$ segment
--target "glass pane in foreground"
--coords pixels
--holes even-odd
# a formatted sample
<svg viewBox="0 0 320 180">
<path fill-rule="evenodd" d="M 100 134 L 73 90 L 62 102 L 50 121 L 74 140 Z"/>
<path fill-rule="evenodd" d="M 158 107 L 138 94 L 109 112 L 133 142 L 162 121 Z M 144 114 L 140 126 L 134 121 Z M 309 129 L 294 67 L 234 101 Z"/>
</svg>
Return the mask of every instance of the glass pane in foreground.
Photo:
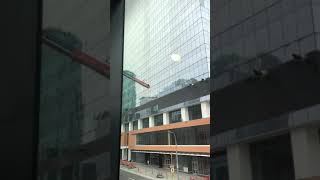
<svg viewBox="0 0 320 180">
<path fill-rule="evenodd" d="M 110 52 L 110 42 L 114 37 L 110 38 L 110 1 L 100 0 L 88 1 L 43 0 L 43 23 L 41 39 L 41 75 L 39 141 L 39 180 L 102 180 L 114 178 L 116 173 L 111 169 L 119 164 L 111 160 L 118 155 L 118 151 L 114 151 L 113 147 L 118 147 L 117 135 L 115 123 L 111 121 L 115 110 L 120 110 L 120 106 L 114 107 L 117 101 L 121 102 L 120 96 L 115 98 L 112 88 L 118 85 L 113 83 L 113 79 L 118 75 L 109 76 L 114 69 L 122 69 L 112 64 L 114 56 Z M 109 101 L 111 96 L 114 102 Z"/>
</svg>

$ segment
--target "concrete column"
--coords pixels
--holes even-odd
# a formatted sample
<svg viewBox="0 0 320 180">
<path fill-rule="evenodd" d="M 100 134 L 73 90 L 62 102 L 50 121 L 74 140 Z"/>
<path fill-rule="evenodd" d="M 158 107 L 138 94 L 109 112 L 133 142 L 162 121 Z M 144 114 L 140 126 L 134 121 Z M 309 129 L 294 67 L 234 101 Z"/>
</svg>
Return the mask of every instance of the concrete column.
<svg viewBox="0 0 320 180">
<path fill-rule="evenodd" d="M 122 153 L 122 158 L 120 159 L 125 160 L 125 149 L 121 149 Z"/>
<path fill-rule="evenodd" d="M 163 125 L 169 124 L 169 113 L 163 113 Z"/>
<path fill-rule="evenodd" d="M 228 170 L 229 172 L 229 180 L 252 180 L 252 173 L 250 156 L 250 152 L 249 145 L 247 144 L 234 144 L 236 145 L 231 145 L 227 147 Z"/>
<path fill-rule="evenodd" d="M 149 127 L 154 127 L 154 123 L 155 125 L 154 120 L 154 116 L 150 116 L 149 119 Z"/>
<path fill-rule="evenodd" d="M 138 129 L 142 129 L 143 127 L 142 119 L 139 119 L 138 122 Z"/>
<path fill-rule="evenodd" d="M 320 179 L 320 142 L 319 133 L 317 128 L 311 128 L 304 127 L 300 128 L 294 129 L 291 132 L 291 140 L 294 163 L 295 175 L 296 180 L 303 180 L 307 179 L 318 178 Z"/>
<path fill-rule="evenodd" d="M 181 117 L 183 122 L 188 121 L 189 121 L 189 117 L 188 108 L 187 107 L 183 107 L 182 109 L 181 107 Z"/>
<path fill-rule="evenodd" d="M 168 132 L 170 131 L 167 132 L 168 138 L 168 145 L 171 145 L 171 134 Z"/>
<path fill-rule="evenodd" d="M 121 133 L 125 132 L 125 124 L 122 123 L 121 126 Z"/>
<path fill-rule="evenodd" d="M 201 105 L 202 118 L 206 118 L 210 117 L 210 102 L 208 101 L 204 101 L 206 102 L 202 102 Z"/>
<path fill-rule="evenodd" d="M 129 123 L 129 131 L 132 131 L 133 129 L 133 122 L 131 120 Z"/>
<path fill-rule="evenodd" d="M 128 153 L 127 158 L 128 156 L 128 161 L 131 161 L 131 151 L 132 150 L 128 149 Z"/>
</svg>

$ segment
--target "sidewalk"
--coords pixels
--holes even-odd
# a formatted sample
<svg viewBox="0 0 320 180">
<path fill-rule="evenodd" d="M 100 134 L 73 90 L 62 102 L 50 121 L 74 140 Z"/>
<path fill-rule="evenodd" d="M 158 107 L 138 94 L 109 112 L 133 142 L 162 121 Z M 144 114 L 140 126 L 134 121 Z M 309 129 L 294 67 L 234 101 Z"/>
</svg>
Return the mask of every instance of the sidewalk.
<svg viewBox="0 0 320 180">
<path fill-rule="evenodd" d="M 147 179 L 152 180 L 157 180 L 159 179 L 148 176 L 142 174 L 137 171 L 137 168 L 133 169 L 129 169 L 126 167 L 122 165 L 120 165 L 120 170 L 125 171 L 129 173 L 134 174 Z"/>
<path fill-rule="evenodd" d="M 131 169 L 126 168 L 125 166 L 121 166 L 121 169 L 135 174 L 142 175 L 146 177 L 148 177 L 152 180 L 162 180 L 176 180 L 176 173 L 172 174 L 169 169 L 160 168 L 155 166 L 148 166 L 143 164 L 135 163 L 134 163 L 137 168 Z M 179 180 L 206 180 L 205 178 L 198 176 L 196 176 L 182 172 L 180 172 L 178 173 L 179 177 Z M 158 178 L 156 177 L 159 173 L 163 175 L 163 178 Z"/>
</svg>

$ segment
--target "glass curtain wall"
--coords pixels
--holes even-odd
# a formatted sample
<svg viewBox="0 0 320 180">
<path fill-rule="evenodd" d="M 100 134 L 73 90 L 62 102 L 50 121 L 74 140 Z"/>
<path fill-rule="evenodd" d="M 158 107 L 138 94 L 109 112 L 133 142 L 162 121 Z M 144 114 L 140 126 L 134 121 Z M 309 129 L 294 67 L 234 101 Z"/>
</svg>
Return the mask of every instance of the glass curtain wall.
<svg viewBox="0 0 320 180">
<path fill-rule="evenodd" d="M 208 78 L 210 73 L 209 65 L 210 59 L 209 43 L 210 39 L 209 14 L 209 0 L 147 0 L 126 0 L 125 19 L 124 50 L 124 70 L 132 72 L 139 78 L 150 84 L 150 88 L 145 88 L 137 84 L 135 89 L 136 105 L 140 105 L 154 99 L 170 93 L 202 79 Z M 172 60 L 177 57 L 178 61 Z M 147 101 L 139 102 L 143 99 Z"/>
</svg>

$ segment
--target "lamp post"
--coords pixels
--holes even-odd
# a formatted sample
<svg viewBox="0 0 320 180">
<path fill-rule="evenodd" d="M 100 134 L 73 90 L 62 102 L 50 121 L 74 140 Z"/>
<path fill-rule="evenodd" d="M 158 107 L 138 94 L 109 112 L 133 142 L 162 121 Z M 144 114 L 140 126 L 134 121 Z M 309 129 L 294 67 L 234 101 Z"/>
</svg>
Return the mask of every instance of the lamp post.
<svg viewBox="0 0 320 180">
<path fill-rule="evenodd" d="M 168 130 L 169 133 L 172 134 L 173 134 L 175 140 L 176 148 L 176 160 L 177 174 L 177 180 L 179 180 L 178 171 L 179 170 L 178 167 L 179 169 L 178 162 L 178 147 L 176 135 L 173 131 Z"/>
</svg>

